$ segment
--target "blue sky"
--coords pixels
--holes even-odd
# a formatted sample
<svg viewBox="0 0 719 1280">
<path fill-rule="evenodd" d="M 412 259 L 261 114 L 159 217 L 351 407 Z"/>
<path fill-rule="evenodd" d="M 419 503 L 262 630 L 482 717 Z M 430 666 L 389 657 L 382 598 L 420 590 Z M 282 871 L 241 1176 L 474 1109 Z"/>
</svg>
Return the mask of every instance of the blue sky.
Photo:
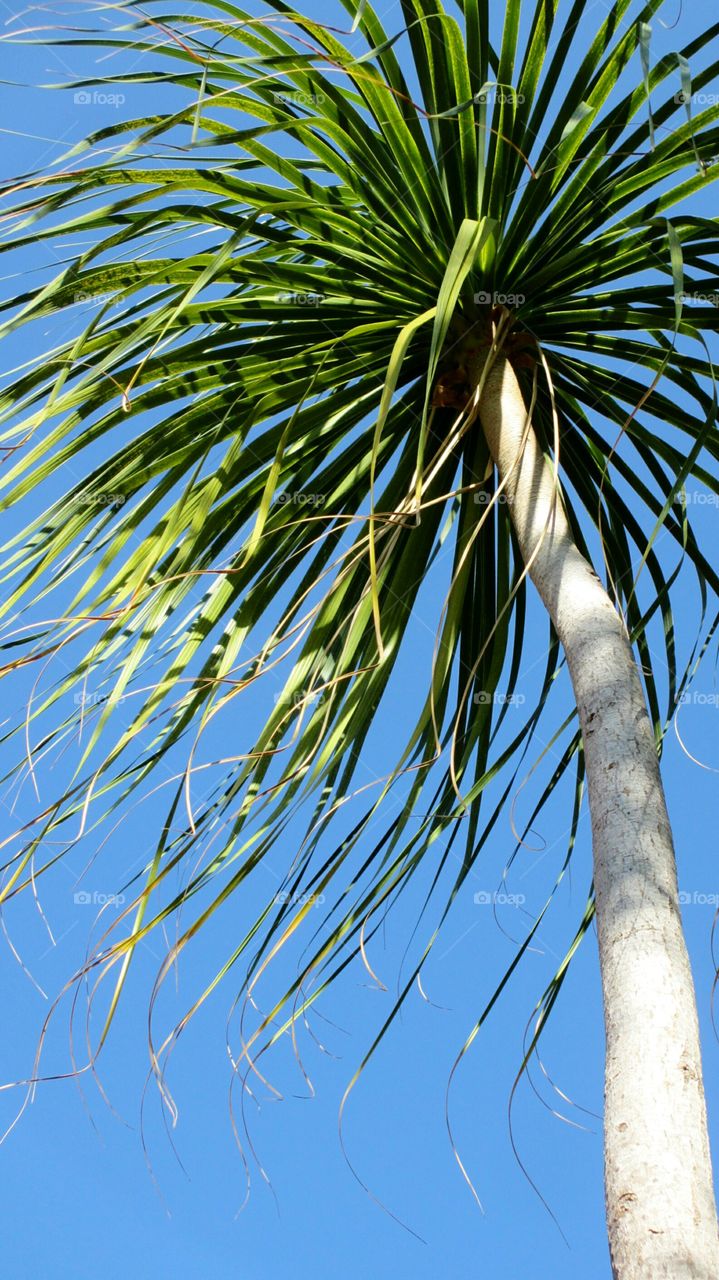
<svg viewBox="0 0 719 1280">
<path fill-rule="evenodd" d="M 147 948 L 97 1070 L 109 1107 L 92 1081 L 55 1080 L 40 1087 L 1 1148 L 5 1268 L 12 1280 L 114 1280 L 129 1274 L 199 1280 L 331 1276 L 423 1277 L 473 1275 L 534 1280 L 608 1280 L 609 1266 L 602 1213 L 601 1122 L 603 1036 L 596 948 L 593 931 L 582 945 L 541 1045 L 542 1061 L 513 1096 L 511 1137 L 507 1113 L 526 1026 L 581 917 L 591 876 L 588 820 L 584 813 L 571 876 L 564 883 L 546 928 L 453 1077 L 449 1105 L 454 1141 L 483 1205 L 480 1211 L 459 1170 L 444 1121 L 448 1079 L 464 1040 L 511 958 L 564 857 L 570 796 L 564 787 L 545 811 L 495 913 L 484 899 L 495 892 L 513 842 L 508 813 L 501 820 L 461 902 L 457 903 L 423 980 L 429 1001 L 412 998 L 349 1098 L 340 1143 L 337 1114 L 343 1093 L 385 1016 L 421 899 L 421 885 L 400 905 L 371 954 L 372 967 L 391 992 L 381 991 L 359 963 L 327 996 L 310 1025 L 321 1046 L 304 1034 L 301 1055 L 315 1092 L 312 1098 L 288 1046 L 278 1048 L 266 1074 L 284 1101 L 245 1102 L 254 1153 L 248 1204 L 243 1164 L 233 1138 L 224 1027 L 235 995 L 231 982 L 215 994 L 180 1039 L 168 1078 L 179 1114 L 170 1142 L 156 1088 L 148 1085 L 141 1125 L 140 1105 L 147 1074 L 147 984 L 162 958 L 162 940 Z M 719 1049 L 711 1027 L 711 932 L 719 883 L 717 865 L 717 699 L 712 650 L 700 671 L 679 721 L 687 751 L 670 732 L 663 767 L 677 847 L 686 926 L 697 984 L 713 1135 L 719 1136 Z M 37 88 L 87 74 L 88 54 L 19 45 L 5 50 L 4 78 L 22 86 L 1 85 L 3 174 L 45 166 L 90 131 L 114 122 L 120 110 L 140 114 L 152 105 L 152 88 L 127 85 L 126 103 L 74 101 L 73 91 Z M 105 857 L 93 863 L 80 885 L 95 901 L 76 901 L 79 873 L 95 849 L 73 854 L 40 894 L 55 942 L 30 902 L 5 914 L 9 936 L 35 980 L 52 998 L 81 959 L 99 906 L 146 849 L 148 829 L 161 810 L 152 801 L 133 812 Z M 1 953 L 2 1082 L 26 1078 L 48 1004 L 7 947 Z M 182 965 L 182 990 L 196 990 L 251 908 L 237 902 Z M 684 44 L 710 19 L 709 4 L 664 13 L 671 31 L 655 21 L 655 56 Z M 677 595 L 681 653 L 688 655 L 698 623 L 696 589 L 681 575 Z M 60 1014 L 49 1026 L 44 1070 L 60 1074 L 69 1071 L 67 1019 Z M 529 692 L 546 648 L 546 628 L 537 608 L 532 613 L 524 686 Z M 717 545 L 717 507 L 696 494 L 690 512 L 707 546 Z M 428 630 L 420 600 L 411 641 L 418 666 L 426 655 Z M 14 269 L 47 272 L 54 264 L 50 251 L 38 245 Z M 0 1097 L 1 1119 L 10 1126 L 23 1100 L 21 1089 L 7 1089 Z M 2 369 L 33 354 L 25 336 L 7 344 Z M 402 23 L 399 4 L 377 5 L 390 31 Z M 307 10 L 341 26 L 343 18 L 313 0 Z M 19 21 L 61 21 L 62 5 Z M 411 663 L 394 697 L 412 698 Z M 605 5 L 588 6 L 588 28 L 603 20 Z M 74 477 L 60 473 L 49 488 L 50 498 Z M 556 724 L 569 698 L 564 686 L 557 691 Z M 16 512 L 4 516 L 6 538 L 19 528 Z M 521 795 L 517 813 L 528 816 L 530 801 Z M 698 211 L 714 214 L 710 195 Z M 0 823 L 13 822 L 6 805 Z"/>
</svg>

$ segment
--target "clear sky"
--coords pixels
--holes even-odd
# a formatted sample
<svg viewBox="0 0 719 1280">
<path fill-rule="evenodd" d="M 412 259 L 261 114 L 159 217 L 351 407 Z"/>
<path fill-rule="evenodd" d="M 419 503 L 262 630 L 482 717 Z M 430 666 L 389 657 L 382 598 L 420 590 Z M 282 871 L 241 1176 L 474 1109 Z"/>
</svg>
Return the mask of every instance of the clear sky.
<svg viewBox="0 0 719 1280">
<path fill-rule="evenodd" d="M 509 1094 L 522 1058 L 523 1032 L 583 913 L 591 876 L 588 820 L 584 813 L 571 877 L 563 884 L 549 922 L 454 1076 L 448 1101 L 454 1141 L 483 1205 L 480 1211 L 460 1172 L 444 1119 L 448 1079 L 462 1044 L 551 886 L 565 853 L 570 798 L 565 787 L 551 803 L 504 889 L 510 900 L 488 905 L 513 845 L 509 811 L 504 813 L 423 977 L 427 1001 L 415 994 L 351 1094 L 339 1143 L 338 1110 L 341 1097 L 387 1012 L 422 896 L 418 888 L 389 920 L 369 959 L 386 993 L 358 963 L 326 998 L 301 1038 L 302 1061 L 315 1091 L 313 1098 L 288 1045 L 265 1063 L 268 1078 L 285 1099 L 246 1100 L 251 1188 L 246 1206 L 244 1167 L 233 1138 L 224 1027 L 236 993 L 231 980 L 210 1000 L 175 1048 L 169 1079 L 179 1116 L 170 1138 L 157 1090 L 151 1082 L 140 1114 L 147 1071 L 147 983 L 162 958 L 162 940 L 147 948 L 97 1072 L 108 1106 L 93 1079 L 52 1081 L 40 1087 L 1 1147 L 3 1266 L 9 1280 L 120 1280 L 129 1274 L 166 1280 L 268 1280 L 285 1273 L 299 1280 L 342 1274 L 343 1280 L 483 1276 L 496 1280 L 607 1280 L 610 1274 L 602 1210 L 601 1123 L 603 1033 L 595 936 L 588 934 L 541 1044 L 542 1061 L 517 1088 L 508 1125 Z M 711 933 L 719 884 L 717 837 L 718 706 L 712 650 L 700 671 L 679 721 L 687 752 L 670 732 L 663 767 L 678 851 L 686 927 L 697 983 L 712 1131 L 719 1150 L 719 1048 L 711 1026 Z M 20 46 L 2 48 L 0 134 L 3 176 L 49 164 L 88 132 L 116 121 L 118 111 L 143 114 L 159 91 L 128 84 L 125 103 L 75 101 L 74 91 L 39 88 L 86 74 L 87 51 Z M 40 894 L 53 937 L 31 904 L 7 912 L 4 922 L 27 971 L 52 999 L 82 957 L 100 905 L 147 847 L 148 830 L 161 811 L 152 801 L 133 812 L 108 856 L 92 863 L 79 887 L 95 901 L 76 900 L 79 874 L 97 848 L 74 852 Z M 0 1082 L 27 1077 L 48 1003 L 8 947 L 0 948 Z M 235 901 L 177 976 L 184 991 L 194 991 L 252 914 L 252 902 Z M 669 5 L 655 24 L 655 56 L 683 45 L 714 16 L 712 4 Z M 698 623 L 696 590 L 680 575 L 677 588 L 680 653 L 688 655 Z M 0 0 L 8 23 L 56 22 L 94 6 L 55 4 L 34 11 Z M 49 1031 L 45 1071 L 69 1070 L 67 1019 L 60 1010 Z M 530 690 L 546 648 L 546 626 L 535 609 L 530 618 L 524 686 Z M 717 507 L 697 495 L 690 512 L 708 546 L 719 545 Z M 45 272 L 56 263 L 48 247 L 36 246 L 12 270 Z M 21 1089 L 0 1094 L 0 1120 L 11 1125 L 24 1099 Z M 28 334 L 0 355 L 3 371 L 30 354 Z M 402 26 L 400 3 L 384 0 L 376 6 L 390 31 Z M 341 26 L 347 21 L 320 0 L 302 0 L 308 12 Z M 427 629 L 419 602 L 414 637 L 418 666 L 426 655 Z M 395 695 L 400 703 L 415 696 L 410 663 Z M 566 687 L 557 690 L 555 725 L 568 699 Z M 14 822 L 6 796 L 0 823 L 8 832 Z M 3 540 L 19 527 L 13 512 L 5 516 Z M 609 6 L 587 6 L 597 26 Z M 526 819 L 531 804 L 520 794 L 517 813 Z M 235 1118 L 242 1131 L 239 1090 L 234 1091 Z M 698 211 L 716 214 L 710 193 Z M 82 1058 L 83 1016 L 78 1019 L 78 1055 Z M 73 477 L 57 474 L 55 492 Z"/>
</svg>

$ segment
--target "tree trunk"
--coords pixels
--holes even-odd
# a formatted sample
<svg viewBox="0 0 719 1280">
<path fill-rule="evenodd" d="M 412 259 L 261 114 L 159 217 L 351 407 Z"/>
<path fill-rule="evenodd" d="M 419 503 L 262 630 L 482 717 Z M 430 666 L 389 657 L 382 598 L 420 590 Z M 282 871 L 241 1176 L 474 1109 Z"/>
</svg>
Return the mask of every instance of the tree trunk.
<svg viewBox="0 0 719 1280">
<path fill-rule="evenodd" d="M 527 410 L 511 365 L 500 356 L 489 370 L 479 405 L 479 416 L 504 489 L 524 561 L 555 626 L 567 658 L 583 736 L 592 830 L 596 913 L 606 1029 L 605 1110 L 605 1188 L 610 1252 L 615 1280 L 719 1280 L 719 1247 L 693 982 L 680 919 L 675 858 L 653 734 L 635 661 L 624 624 L 603 586 L 575 544 L 560 500 L 554 500 L 554 473 L 527 421 Z"/>
</svg>

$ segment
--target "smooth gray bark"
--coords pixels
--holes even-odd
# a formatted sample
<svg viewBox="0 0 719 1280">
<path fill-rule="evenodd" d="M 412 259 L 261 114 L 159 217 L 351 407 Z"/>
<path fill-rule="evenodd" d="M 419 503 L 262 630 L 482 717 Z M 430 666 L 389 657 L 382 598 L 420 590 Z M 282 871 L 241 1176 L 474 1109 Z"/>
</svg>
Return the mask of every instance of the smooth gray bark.
<svg viewBox="0 0 719 1280">
<path fill-rule="evenodd" d="M 719 1246 L 694 990 L 679 910 L 675 857 L 655 746 L 640 679 L 623 622 L 595 573 L 577 548 L 560 501 L 556 500 L 553 467 L 539 448 L 512 365 L 500 356 L 488 371 L 479 404 L 480 419 L 504 489 L 524 561 L 555 626 L 567 658 L 583 735 L 592 829 L 597 928 L 603 990 L 606 1037 L 605 1112 L 605 1186 L 610 1253 L 615 1280 L 719 1280 Z"/>
</svg>

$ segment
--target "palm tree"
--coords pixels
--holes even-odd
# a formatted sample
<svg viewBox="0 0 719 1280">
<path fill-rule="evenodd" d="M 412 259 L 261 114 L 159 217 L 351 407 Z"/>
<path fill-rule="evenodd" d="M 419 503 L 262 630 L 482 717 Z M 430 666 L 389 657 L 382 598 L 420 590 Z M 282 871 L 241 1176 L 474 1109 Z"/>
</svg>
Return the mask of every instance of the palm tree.
<svg viewBox="0 0 719 1280">
<path fill-rule="evenodd" d="M 104 1044 L 137 944 L 182 907 L 181 925 L 158 980 L 302 814 L 305 836 L 286 864 L 286 878 L 169 1039 L 151 1049 L 161 1088 L 163 1057 L 198 1006 L 230 969 L 243 964 L 246 996 L 323 898 L 327 911 L 292 985 L 242 1045 L 247 1071 L 357 955 L 420 867 L 432 866 L 441 925 L 494 827 L 566 658 L 578 713 L 556 733 L 563 753 L 545 795 L 575 771 L 570 858 L 586 775 L 593 835 L 594 889 L 567 958 L 544 994 L 532 1053 L 577 945 L 596 916 L 606 1021 L 605 1167 L 609 1241 L 616 1280 L 717 1280 L 719 1253 L 694 992 L 680 920 L 674 852 L 657 762 L 664 732 L 691 673 L 676 666 L 672 575 L 655 546 L 661 531 L 694 569 L 704 594 L 719 582 L 692 529 L 683 500 L 687 481 L 719 491 L 716 401 L 707 336 L 716 330 L 717 221 L 683 211 L 717 176 L 719 97 L 706 94 L 719 62 L 697 68 L 719 26 L 652 66 L 649 23 L 659 0 L 628 22 L 628 0 L 617 0 L 585 48 L 581 19 L 597 11 L 577 0 L 557 25 L 554 4 L 507 0 L 500 41 L 494 48 L 487 0 L 462 0 L 455 18 L 436 0 L 402 0 L 403 26 L 388 33 L 370 4 L 344 0 L 352 30 L 335 30 L 272 0 L 259 18 L 224 0 L 206 0 L 193 18 L 170 20 L 148 3 L 115 32 L 90 28 L 57 39 L 134 53 L 131 70 L 74 84 L 80 94 L 146 82 L 180 91 L 179 107 L 100 129 L 54 168 L 6 184 L 10 248 L 47 241 L 66 263 L 53 279 L 10 300 L 6 331 L 94 301 L 85 329 L 19 369 L 4 395 L 4 504 L 18 504 L 66 462 L 85 459 L 83 476 L 3 550 L 9 674 L 63 654 L 63 672 L 27 709 L 29 772 L 63 748 L 83 721 L 85 737 L 74 767 L 12 839 L 1 899 L 32 887 L 74 841 L 108 827 L 144 789 L 172 784 L 168 815 L 132 900 L 78 977 L 115 975 L 97 1050 Z M 417 688 L 417 719 L 390 773 L 368 788 L 357 766 L 398 664 L 413 607 L 441 555 L 451 562 L 428 680 Z M 530 579 L 548 612 L 549 643 L 542 688 L 519 733 L 505 733 L 521 667 Z M 201 742 L 222 722 L 226 744 L 205 791 Z M 231 714 L 254 696 L 265 708 L 256 733 Z M 55 592 L 50 621 L 24 620 L 23 609 Z M 419 975 L 438 931 L 434 929 L 383 1031 Z M 659 620 L 665 637 L 661 655 L 648 642 Z"/>
</svg>

